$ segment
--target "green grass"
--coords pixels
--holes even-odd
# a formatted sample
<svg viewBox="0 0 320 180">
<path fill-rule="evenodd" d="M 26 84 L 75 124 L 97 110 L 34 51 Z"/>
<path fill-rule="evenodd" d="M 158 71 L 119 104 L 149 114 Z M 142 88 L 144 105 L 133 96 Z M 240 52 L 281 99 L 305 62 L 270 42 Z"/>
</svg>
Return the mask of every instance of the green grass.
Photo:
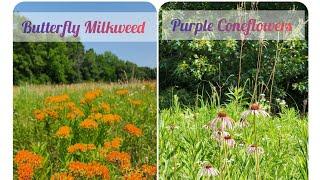
<svg viewBox="0 0 320 180">
<path fill-rule="evenodd" d="M 254 155 L 247 154 L 246 150 L 248 145 L 254 142 L 253 134 L 252 119 L 249 119 L 250 125 L 244 128 L 236 127 L 228 131 L 236 142 L 236 148 L 222 149 L 214 139 L 211 139 L 211 131 L 202 127 L 214 118 L 221 107 L 212 106 L 201 102 L 201 106 L 196 108 L 180 107 L 178 100 L 170 108 L 161 110 L 160 117 L 160 158 L 160 179 L 206 179 L 207 177 L 199 177 L 200 162 L 208 162 L 220 171 L 220 176 L 211 177 L 211 179 L 224 179 L 241 180 L 256 179 L 255 168 L 255 160 Z M 308 179 L 307 164 L 307 143 L 308 139 L 307 124 L 307 117 L 301 117 L 294 109 L 284 108 L 280 114 L 274 114 L 267 118 L 261 117 L 257 118 L 257 130 L 258 144 L 263 147 L 264 153 L 260 159 L 260 175 L 261 179 L 298 179 L 296 180 Z M 241 113 L 249 107 L 242 104 L 231 102 L 223 106 L 226 113 L 238 123 L 240 119 Z M 222 166 L 226 160 L 227 164 L 226 168 L 222 171 Z M 169 127 L 175 127 L 173 130 Z"/>
<path fill-rule="evenodd" d="M 34 179 L 49 179 L 54 173 L 61 172 L 66 172 L 71 174 L 68 169 L 68 164 L 73 161 L 90 162 L 95 161 L 100 163 L 109 169 L 111 179 L 119 179 L 126 175 L 131 171 L 141 168 L 142 164 L 156 165 L 156 99 L 155 82 L 138 82 L 121 85 L 117 84 L 89 83 L 83 84 L 48 86 L 47 85 L 14 87 L 14 117 L 13 122 L 14 138 L 14 157 L 19 150 L 28 150 L 43 157 L 44 161 L 40 169 L 35 170 Z M 67 119 L 65 110 L 59 111 L 59 118 L 55 120 L 47 118 L 43 121 L 38 121 L 35 117 L 33 113 L 35 109 L 42 109 L 48 106 L 43 102 L 48 96 L 68 94 L 71 102 L 74 102 L 78 108 L 84 112 L 85 116 L 71 121 Z M 119 166 L 115 163 L 108 162 L 99 152 L 103 147 L 104 141 L 110 141 L 116 137 L 121 137 L 123 141 L 119 151 L 130 153 L 132 168 L 124 173 L 119 170 Z M 78 125 L 92 113 L 90 111 L 91 107 L 97 107 L 104 102 L 110 104 L 110 112 L 100 112 L 104 114 L 117 114 L 122 117 L 121 121 L 112 125 L 104 125 L 99 123 L 98 129 L 94 130 L 85 130 Z M 67 147 L 76 143 L 91 143 L 97 146 L 95 150 L 88 152 L 71 154 L 67 152 Z M 96 89 L 101 89 L 103 94 L 88 105 L 84 105 L 80 103 L 85 93 Z M 122 129 L 127 123 L 131 123 L 135 125 L 143 131 L 142 137 L 135 137 Z M 71 137 L 64 139 L 58 138 L 55 134 L 59 127 L 64 125 L 70 126 L 72 130 Z M 114 93 L 119 89 L 128 89 L 129 94 L 121 96 Z M 129 102 L 134 99 L 143 101 L 141 105 L 136 106 Z M 14 171 L 14 178 L 18 178 L 17 170 L 18 166 L 15 162 Z M 76 179 L 82 178 L 75 175 Z"/>
</svg>

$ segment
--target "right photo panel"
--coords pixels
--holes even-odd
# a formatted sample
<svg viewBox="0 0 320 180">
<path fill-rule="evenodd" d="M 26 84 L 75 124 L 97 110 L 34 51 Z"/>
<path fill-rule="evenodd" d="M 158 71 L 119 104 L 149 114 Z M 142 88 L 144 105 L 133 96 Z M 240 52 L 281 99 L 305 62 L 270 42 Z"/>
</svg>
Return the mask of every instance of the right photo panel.
<svg viewBox="0 0 320 180">
<path fill-rule="evenodd" d="M 256 2 L 169 2 L 161 6 L 159 14 L 159 135 L 159 179 L 230 179 L 239 180 L 282 179 L 308 179 L 308 20 L 308 10 L 302 3 Z"/>
</svg>

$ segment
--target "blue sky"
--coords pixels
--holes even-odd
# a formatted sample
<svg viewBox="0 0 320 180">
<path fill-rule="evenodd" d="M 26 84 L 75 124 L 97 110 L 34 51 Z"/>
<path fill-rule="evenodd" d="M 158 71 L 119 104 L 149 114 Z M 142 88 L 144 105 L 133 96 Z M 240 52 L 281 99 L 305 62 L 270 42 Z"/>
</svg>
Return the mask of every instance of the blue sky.
<svg viewBox="0 0 320 180">
<path fill-rule="evenodd" d="M 85 49 L 93 48 L 94 49 L 96 53 L 101 54 L 106 51 L 110 51 L 116 55 L 121 59 L 123 60 L 127 60 L 135 63 L 140 66 L 156 67 L 157 50 L 157 46 L 156 42 L 84 42 Z"/>
<path fill-rule="evenodd" d="M 25 12 L 155 12 L 156 10 L 152 4 L 143 2 L 24 2 L 19 4 L 15 7 L 14 11 Z M 156 67 L 157 49 L 157 42 L 83 42 L 86 50 L 92 48 L 97 52 L 95 53 L 101 54 L 106 51 L 110 51 L 116 55 L 121 59 L 133 62 L 140 66 Z M 154 30 L 156 36 L 157 29 Z"/>
</svg>

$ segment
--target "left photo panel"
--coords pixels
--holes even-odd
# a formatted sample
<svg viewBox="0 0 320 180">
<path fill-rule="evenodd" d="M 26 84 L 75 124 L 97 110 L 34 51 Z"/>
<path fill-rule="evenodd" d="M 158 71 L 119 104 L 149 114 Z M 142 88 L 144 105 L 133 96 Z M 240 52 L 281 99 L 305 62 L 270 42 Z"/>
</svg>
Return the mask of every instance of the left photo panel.
<svg viewBox="0 0 320 180">
<path fill-rule="evenodd" d="M 157 93 L 156 81 L 157 77 L 157 16 L 156 9 L 150 3 L 80 2 L 25 2 L 17 5 L 14 10 L 13 19 L 13 149 L 14 179 L 50 179 L 54 180 L 67 179 L 155 179 L 157 171 L 157 101 L 156 97 Z"/>
</svg>

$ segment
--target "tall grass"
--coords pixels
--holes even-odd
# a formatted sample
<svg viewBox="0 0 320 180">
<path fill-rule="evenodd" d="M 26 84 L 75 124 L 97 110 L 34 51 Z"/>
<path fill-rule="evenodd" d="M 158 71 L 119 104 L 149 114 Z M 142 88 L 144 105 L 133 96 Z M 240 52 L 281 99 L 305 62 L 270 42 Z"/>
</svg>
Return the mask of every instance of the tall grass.
<svg viewBox="0 0 320 180">
<path fill-rule="evenodd" d="M 249 119 L 249 127 L 242 128 L 237 126 L 228 131 L 236 142 L 235 148 L 228 148 L 226 154 L 223 152 L 219 143 L 211 138 L 212 131 L 203 127 L 213 119 L 222 108 L 233 119 L 238 123 L 241 117 L 241 112 L 248 109 L 248 100 L 233 96 L 235 94 L 227 94 L 230 100 L 229 103 L 219 106 L 201 101 L 199 108 L 181 107 L 179 103 L 179 98 L 175 96 L 173 105 L 170 108 L 161 110 L 160 117 L 160 141 L 159 145 L 160 149 L 160 179 L 226 179 L 239 180 L 256 179 L 256 168 L 255 156 L 247 153 L 247 147 L 254 142 L 253 118 Z M 307 142 L 308 138 L 307 127 L 307 118 L 299 115 L 295 109 L 283 106 L 280 113 L 271 115 L 271 117 L 258 117 L 256 120 L 256 134 L 258 143 L 264 150 L 264 154 L 259 156 L 259 175 L 260 179 L 308 179 L 307 162 Z M 220 171 L 220 175 L 213 177 L 201 177 L 199 172 L 201 169 L 201 162 L 208 162 Z"/>
</svg>

